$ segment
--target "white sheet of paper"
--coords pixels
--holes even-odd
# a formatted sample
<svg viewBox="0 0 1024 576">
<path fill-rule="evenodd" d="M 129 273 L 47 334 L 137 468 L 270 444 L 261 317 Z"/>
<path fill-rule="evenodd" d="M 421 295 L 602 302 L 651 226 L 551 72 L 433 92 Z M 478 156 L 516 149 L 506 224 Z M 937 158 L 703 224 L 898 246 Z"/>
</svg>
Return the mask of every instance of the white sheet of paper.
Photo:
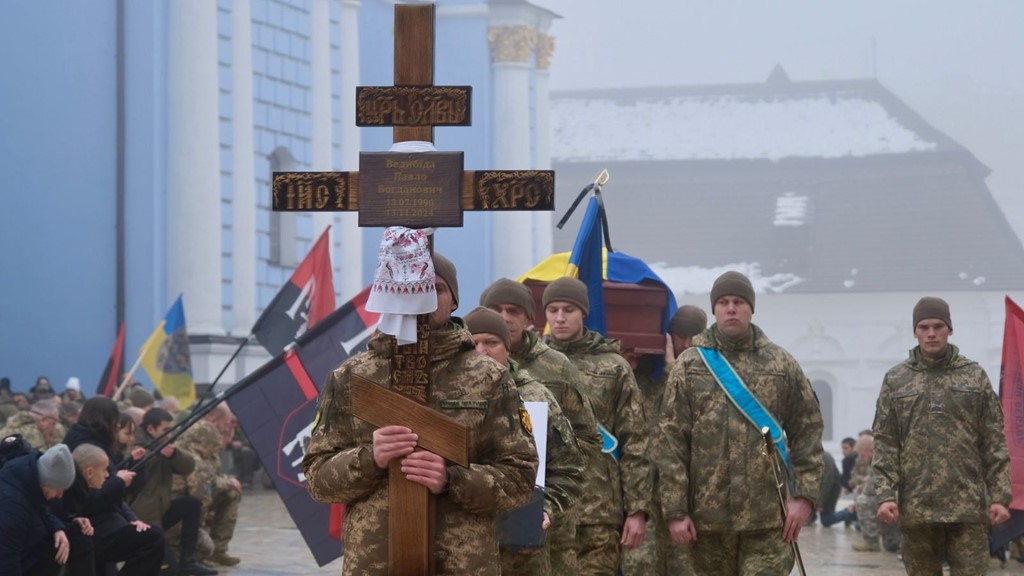
<svg viewBox="0 0 1024 576">
<path fill-rule="evenodd" d="M 539 463 L 537 473 L 536 486 L 544 486 L 545 478 L 546 448 L 547 437 L 548 405 L 546 402 L 541 402 L 529 401 L 524 403 L 526 409 L 530 417 L 533 430 L 533 434 L 538 454 L 538 459 Z"/>
</svg>

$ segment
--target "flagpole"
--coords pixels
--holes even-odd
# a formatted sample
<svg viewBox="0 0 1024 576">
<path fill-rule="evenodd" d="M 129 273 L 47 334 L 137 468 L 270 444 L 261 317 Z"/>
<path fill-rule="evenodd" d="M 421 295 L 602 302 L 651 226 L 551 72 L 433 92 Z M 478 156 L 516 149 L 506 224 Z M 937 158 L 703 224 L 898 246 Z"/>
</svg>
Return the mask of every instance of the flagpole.
<svg viewBox="0 0 1024 576">
<path fill-rule="evenodd" d="M 197 409 L 202 405 L 205 400 L 214 394 L 214 390 L 221 378 L 235 360 L 252 338 L 253 334 L 250 332 L 238 347 L 228 360 L 224 367 L 220 369 L 220 372 L 203 394 L 203 395 L 196 399 L 193 410 Z"/>
<path fill-rule="evenodd" d="M 128 384 L 132 379 L 135 371 L 137 370 L 150 346 L 150 342 L 148 339 L 146 344 L 140 352 L 137 359 L 129 371 L 125 375 L 123 380 L 111 398 L 116 401 L 121 395 Z"/>
<path fill-rule="evenodd" d="M 215 395 L 215 387 L 228 368 L 252 338 L 254 334 L 250 333 L 240 344 L 203 395 L 195 400 L 192 407 L 190 416 L 169 429 L 159 436 L 150 441 L 146 448 L 157 444 L 166 437 L 174 433 L 180 428 L 184 427 L 186 429 L 192 425 L 197 420 L 211 411 L 214 406 L 224 400 L 224 398 L 215 399 L 214 402 L 204 405 L 203 402 Z"/>
</svg>

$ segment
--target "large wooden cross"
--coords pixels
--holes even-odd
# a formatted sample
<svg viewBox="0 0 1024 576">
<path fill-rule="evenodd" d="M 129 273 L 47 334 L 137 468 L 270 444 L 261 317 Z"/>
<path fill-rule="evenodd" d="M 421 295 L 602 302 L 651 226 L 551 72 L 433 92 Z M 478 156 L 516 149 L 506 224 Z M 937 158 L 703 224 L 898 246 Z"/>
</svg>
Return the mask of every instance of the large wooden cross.
<svg viewBox="0 0 1024 576">
<path fill-rule="evenodd" d="M 274 211 L 359 211 L 359 226 L 461 227 L 463 210 L 554 210 L 554 171 L 463 171 L 463 152 L 425 152 L 421 153 L 360 153 L 360 172 L 275 172 L 271 202 Z M 393 142 L 420 141 L 433 142 L 433 126 L 469 126 L 472 90 L 469 86 L 433 87 L 435 5 L 395 5 L 395 63 L 393 87 L 361 87 L 357 89 L 357 126 L 393 126 Z M 417 343 L 395 347 L 389 388 L 356 377 L 351 383 L 354 415 L 375 426 L 405 425 L 418 434 L 419 446 L 464 467 L 472 461 L 467 430 L 456 421 L 425 406 L 429 402 L 430 386 L 429 326 L 425 314 L 417 319 Z M 434 497 L 421 485 L 407 481 L 396 459 L 389 467 L 389 573 L 402 574 L 433 574 Z"/>
</svg>

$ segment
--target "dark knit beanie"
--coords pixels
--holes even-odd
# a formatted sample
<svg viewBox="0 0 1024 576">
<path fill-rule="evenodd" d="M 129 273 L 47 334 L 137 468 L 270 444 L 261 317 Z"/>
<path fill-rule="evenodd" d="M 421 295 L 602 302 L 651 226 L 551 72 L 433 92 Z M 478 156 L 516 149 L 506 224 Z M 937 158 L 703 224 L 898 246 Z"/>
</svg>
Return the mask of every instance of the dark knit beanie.
<svg viewBox="0 0 1024 576">
<path fill-rule="evenodd" d="M 448 285 L 453 297 L 453 304 L 457 309 L 459 296 L 458 282 L 456 269 L 453 263 L 441 254 L 434 252 L 433 257 L 434 269 L 437 276 L 445 280 Z"/>
<path fill-rule="evenodd" d="M 518 306 L 524 310 L 528 318 L 532 320 L 535 314 L 535 304 L 530 290 L 523 284 L 507 278 L 501 278 L 488 287 L 481 296 L 481 306 L 490 307 L 497 305 L 510 304 Z"/>
<path fill-rule="evenodd" d="M 913 325 L 915 329 L 918 323 L 923 320 L 933 318 L 942 320 L 951 330 L 952 328 L 949 304 L 942 299 L 937 297 L 923 297 L 918 301 L 913 310 Z"/>
<path fill-rule="evenodd" d="M 689 305 L 685 305 L 678 308 L 671 320 L 668 329 L 669 333 L 682 338 L 691 337 L 696 335 L 703 331 L 707 326 L 707 316 L 705 312 L 697 306 Z"/>
<path fill-rule="evenodd" d="M 713 310 L 716 301 L 723 296 L 731 295 L 740 297 L 747 301 L 753 313 L 755 304 L 755 293 L 752 285 L 749 279 L 744 275 L 735 271 L 728 271 L 717 278 L 714 283 L 711 292 L 711 304 Z"/>
<path fill-rule="evenodd" d="M 575 305 L 582 310 L 584 316 L 589 315 L 589 299 L 586 285 L 577 279 L 569 277 L 561 277 L 548 284 L 543 293 L 542 301 L 545 308 L 552 302 L 568 302 Z"/>
<path fill-rule="evenodd" d="M 507 350 L 511 350 L 510 333 L 508 327 L 503 317 L 497 312 L 481 306 L 476 308 L 463 318 L 469 331 L 474 335 L 483 333 L 492 334 L 500 338 L 504 344 Z"/>
</svg>

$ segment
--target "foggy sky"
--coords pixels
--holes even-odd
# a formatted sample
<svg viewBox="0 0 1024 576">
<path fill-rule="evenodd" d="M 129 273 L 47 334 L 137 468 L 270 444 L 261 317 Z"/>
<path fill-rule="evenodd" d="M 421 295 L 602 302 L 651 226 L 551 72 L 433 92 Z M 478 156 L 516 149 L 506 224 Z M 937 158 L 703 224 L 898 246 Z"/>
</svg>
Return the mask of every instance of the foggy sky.
<svg viewBox="0 0 1024 576">
<path fill-rule="evenodd" d="M 994 172 L 986 181 L 1019 236 L 1024 235 L 1024 77 L 1024 3 L 1016 0 L 929 1 L 921 0 L 824 2 L 820 0 L 726 1 L 635 0 L 533 0 L 563 17 L 551 26 L 556 43 L 551 65 L 552 91 L 591 88 L 669 86 L 763 82 L 776 64 L 782 64 L 793 81 L 875 78 L 933 125 L 969 149 Z"/>
</svg>

